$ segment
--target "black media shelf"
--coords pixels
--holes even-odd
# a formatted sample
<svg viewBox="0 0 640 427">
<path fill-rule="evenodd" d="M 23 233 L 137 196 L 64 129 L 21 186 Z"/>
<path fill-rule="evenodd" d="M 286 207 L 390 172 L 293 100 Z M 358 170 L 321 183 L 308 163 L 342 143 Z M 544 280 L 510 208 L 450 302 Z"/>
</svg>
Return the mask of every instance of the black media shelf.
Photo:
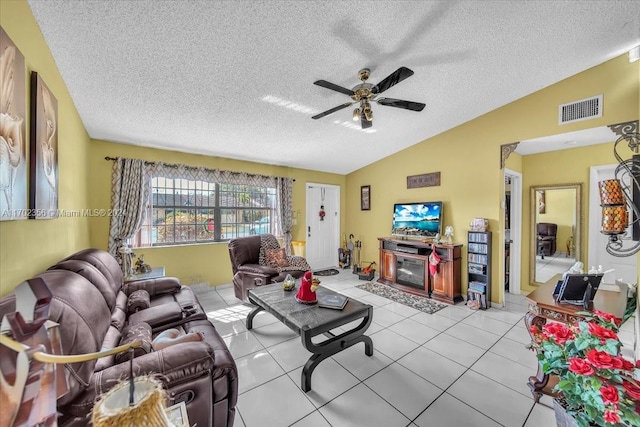
<svg viewBox="0 0 640 427">
<path fill-rule="evenodd" d="M 488 309 L 491 305 L 491 232 L 468 231 L 468 248 L 467 271 L 468 283 L 467 302 L 472 301 L 477 302 L 479 309 Z"/>
</svg>

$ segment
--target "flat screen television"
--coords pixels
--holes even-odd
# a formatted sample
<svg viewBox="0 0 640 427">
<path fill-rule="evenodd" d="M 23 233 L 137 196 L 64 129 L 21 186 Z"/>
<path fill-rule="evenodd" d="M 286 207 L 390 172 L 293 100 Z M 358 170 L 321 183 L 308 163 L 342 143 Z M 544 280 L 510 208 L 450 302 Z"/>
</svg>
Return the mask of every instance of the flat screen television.
<svg viewBox="0 0 640 427">
<path fill-rule="evenodd" d="M 392 235 L 416 238 L 424 238 L 435 237 L 435 235 L 441 233 L 442 219 L 442 202 L 415 202 L 411 203 L 398 203 L 394 204 L 393 214 Z"/>
</svg>

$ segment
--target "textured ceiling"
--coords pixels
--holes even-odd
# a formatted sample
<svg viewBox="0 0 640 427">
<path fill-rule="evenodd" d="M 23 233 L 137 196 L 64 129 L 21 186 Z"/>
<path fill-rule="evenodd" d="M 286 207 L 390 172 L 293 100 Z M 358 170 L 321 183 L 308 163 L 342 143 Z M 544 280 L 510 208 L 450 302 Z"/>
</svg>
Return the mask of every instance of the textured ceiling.
<svg viewBox="0 0 640 427">
<path fill-rule="evenodd" d="M 640 2 L 636 1 L 257 1 L 124 1 L 28 0 L 90 137 L 97 139 L 330 172 L 346 174 L 524 96 L 619 55 L 640 43 Z M 373 104 L 373 133 L 355 129 L 350 107 L 314 121 L 311 116 L 349 101 L 348 96 L 312 84 L 320 78 L 350 89 L 358 83 L 357 72 L 365 66 L 372 70 L 369 82 L 375 84 L 401 66 L 411 68 L 416 74 L 386 91 L 383 96 L 426 103 L 422 113 Z"/>
</svg>

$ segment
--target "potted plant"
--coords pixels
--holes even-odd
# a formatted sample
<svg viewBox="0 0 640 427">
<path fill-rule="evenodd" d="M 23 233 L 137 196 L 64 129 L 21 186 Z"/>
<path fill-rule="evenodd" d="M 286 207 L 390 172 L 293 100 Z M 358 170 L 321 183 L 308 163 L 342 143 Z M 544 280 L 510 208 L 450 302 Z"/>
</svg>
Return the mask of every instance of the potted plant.
<svg viewBox="0 0 640 427">
<path fill-rule="evenodd" d="M 580 313 L 584 318 L 570 325 L 554 322 L 545 324 L 542 328 L 532 325 L 531 332 L 533 337 L 532 348 L 536 349 L 541 368 L 546 374 L 558 376 L 559 380 L 553 390 L 559 394 L 553 401 L 558 425 L 572 425 L 561 419 L 565 416 L 572 418 L 576 425 L 581 427 L 600 426 L 640 426 L 640 384 L 633 378 L 634 370 L 640 366 L 640 362 L 635 365 L 621 356 L 620 352 L 622 345 L 617 335 L 621 320 L 610 314 L 595 310 L 589 313 Z"/>
</svg>

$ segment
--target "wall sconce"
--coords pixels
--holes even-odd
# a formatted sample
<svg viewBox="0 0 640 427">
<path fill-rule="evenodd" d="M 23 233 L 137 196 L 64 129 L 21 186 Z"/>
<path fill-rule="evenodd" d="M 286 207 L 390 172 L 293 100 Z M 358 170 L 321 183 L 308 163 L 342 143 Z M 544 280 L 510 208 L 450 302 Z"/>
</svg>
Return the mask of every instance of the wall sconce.
<svg viewBox="0 0 640 427">
<path fill-rule="evenodd" d="M 637 153 L 640 145 L 640 135 L 638 131 L 638 121 L 611 126 L 612 130 L 621 129 L 623 134 L 614 142 L 614 155 L 618 163 L 615 172 L 615 179 L 598 182 L 602 209 L 602 233 L 609 236 L 605 251 L 616 257 L 624 257 L 633 255 L 640 251 L 640 241 L 634 231 L 633 241 L 629 238 L 625 239 L 629 225 L 629 210 L 632 214 L 632 228 L 637 228 L 640 223 L 640 185 L 638 181 L 640 177 L 640 157 Z M 630 150 L 635 154 L 625 160 L 618 154 L 618 147 L 620 143 L 626 143 Z M 634 194 L 636 199 L 634 204 Z M 633 242 L 630 246 L 629 241 Z"/>
</svg>

